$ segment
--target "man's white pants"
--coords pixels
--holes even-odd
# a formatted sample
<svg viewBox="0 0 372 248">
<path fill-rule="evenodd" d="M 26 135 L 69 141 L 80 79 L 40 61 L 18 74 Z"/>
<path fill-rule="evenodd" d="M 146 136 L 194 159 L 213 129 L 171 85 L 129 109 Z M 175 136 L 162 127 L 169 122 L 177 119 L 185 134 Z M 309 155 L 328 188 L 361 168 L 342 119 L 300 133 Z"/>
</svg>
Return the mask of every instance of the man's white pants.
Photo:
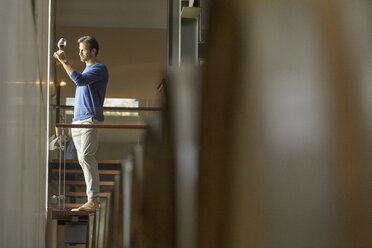
<svg viewBox="0 0 372 248">
<path fill-rule="evenodd" d="M 99 179 L 98 164 L 95 158 L 96 153 L 98 148 L 98 130 L 93 128 L 72 128 L 71 130 L 72 136 L 77 152 L 78 159 L 83 171 L 86 185 L 86 192 L 89 200 L 94 197 L 99 197 Z M 97 124 L 102 123 L 92 118 L 89 118 L 84 120 L 71 122 L 73 124 Z"/>
</svg>

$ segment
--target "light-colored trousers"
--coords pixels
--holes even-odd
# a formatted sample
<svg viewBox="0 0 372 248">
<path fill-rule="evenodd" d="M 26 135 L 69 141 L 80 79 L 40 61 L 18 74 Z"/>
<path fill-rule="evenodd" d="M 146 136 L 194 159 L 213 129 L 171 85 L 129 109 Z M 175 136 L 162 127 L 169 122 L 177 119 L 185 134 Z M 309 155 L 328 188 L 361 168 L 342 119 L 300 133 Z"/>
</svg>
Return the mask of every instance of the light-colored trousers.
<svg viewBox="0 0 372 248">
<path fill-rule="evenodd" d="M 94 197 L 99 197 L 99 179 L 98 164 L 95 155 L 97 151 L 98 147 L 98 130 L 93 128 L 72 128 L 71 131 L 73 140 L 77 151 L 78 161 L 82 168 L 84 175 L 86 186 L 86 192 L 89 200 Z M 89 118 L 84 120 L 72 122 L 72 124 L 98 124 L 102 123 L 93 118 Z"/>
</svg>

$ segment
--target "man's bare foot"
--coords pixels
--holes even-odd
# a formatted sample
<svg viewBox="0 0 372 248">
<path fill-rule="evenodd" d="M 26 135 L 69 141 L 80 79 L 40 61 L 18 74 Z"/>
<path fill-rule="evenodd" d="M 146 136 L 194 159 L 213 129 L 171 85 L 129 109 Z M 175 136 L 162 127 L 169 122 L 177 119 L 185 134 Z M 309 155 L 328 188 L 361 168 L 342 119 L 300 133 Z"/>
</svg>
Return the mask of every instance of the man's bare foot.
<svg viewBox="0 0 372 248">
<path fill-rule="evenodd" d="M 101 207 L 100 206 L 99 202 L 100 202 L 98 197 L 90 199 L 87 203 L 86 203 L 78 208 L 73 209 L 70 211 L 86 211 L 93 212 L 97 209 Z"/>
</svg>

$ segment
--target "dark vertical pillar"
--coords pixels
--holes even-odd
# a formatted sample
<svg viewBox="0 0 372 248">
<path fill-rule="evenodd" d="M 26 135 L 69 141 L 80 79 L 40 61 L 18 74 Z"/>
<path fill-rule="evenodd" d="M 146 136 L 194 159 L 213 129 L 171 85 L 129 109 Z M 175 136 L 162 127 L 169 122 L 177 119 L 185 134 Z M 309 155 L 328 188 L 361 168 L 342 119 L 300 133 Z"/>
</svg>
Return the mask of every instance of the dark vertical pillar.
<svg viewBox="0 0 372 248">
<path fill-rule="evenodd" d="M 168 67 L 173 66 L 178 66 L 179 64 L 179 45 L 180 19 L 179 15 L 180 11 L 179 1 L 177 0 L 168 0 L 168 7 L 167 30 L 167 63 Z"/>
<path fill-rule="evenodd" d="M 60 100 L 61 86 L 57 85 L 56 88 L 56 123 L 59 123 L 60 117 Z"/>
</svg>

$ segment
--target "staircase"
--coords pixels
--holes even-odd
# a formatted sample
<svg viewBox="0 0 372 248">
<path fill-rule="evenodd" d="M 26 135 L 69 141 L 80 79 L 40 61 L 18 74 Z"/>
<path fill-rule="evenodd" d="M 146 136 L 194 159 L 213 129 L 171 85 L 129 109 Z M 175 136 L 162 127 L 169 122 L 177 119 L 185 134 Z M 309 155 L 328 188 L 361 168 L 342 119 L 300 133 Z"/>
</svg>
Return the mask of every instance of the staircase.
<svg viewBox="0 0 372 248">
<path fill-rule="evenodd" d="M 106 160 L 98 161 L 100 180 L 100 191 L 101 208 L 95 212 L 89 212 L 79 211 L 75 212 L 69 211 L 73 208 L 77 208 L 87 201 L 87 197 L 85 191 L 85 184 L 83 172 L 77 160 L 66 161 L 66 169 L 63 171 L 64 165 L 61 166 L 61 175 L 59 168 L 59 161 L 50 161 L 50 188 L 49 186 L 50 207 L 48 213 L 49 236 L 56 238 L 48 244 L 52 247 L 109 247 L 117 241 L 119 235 L 116 235 L 118 231 L 122 232 L 123 228 L 123 222 L 117 220 L 116 216 L 120 216 L 123 208 L 122 199 L 122 161 L 118 160 Z M 65 202 L 61 199 L 59 205 L 58 200 L 59 190 L 63 196 L 63 185 L 59 186 L 59 177 L 62 182 L 65 177 Z M 117 231 L 110 231 L 108 230 L 119 230 Z"/>
<path fill-rule="evenodd" d="M 63 169 L 64 165 L 62 163 L 61 176 L 61 180 L 65 179 L 65 205 L 60 207 L 58 205 L 58 201 L 57 197 L 59 194 L 59 162 L 55 160 L 50 162 L 51 173 L 50 180 L 50 191 L 51 207 L 56 210 L 60 209 L 69 210 L 78 207 L 85 203 L 88 200 L 85 192 L 85 184 L 83 172 L 77 160 L 67 160 L 66 165 L 65 176 L 63 173 Z M 115 175 L 120 175 L 121 171 L 121 160 L 102 160 L 98 162 L 100 181 L 100 198 L 103 198 L 107 197 L 108 193 L 112 191 L 115 185 Z M 61 195 L 63 195 L 63 185 L 61 185 Z"/>
</svg>

